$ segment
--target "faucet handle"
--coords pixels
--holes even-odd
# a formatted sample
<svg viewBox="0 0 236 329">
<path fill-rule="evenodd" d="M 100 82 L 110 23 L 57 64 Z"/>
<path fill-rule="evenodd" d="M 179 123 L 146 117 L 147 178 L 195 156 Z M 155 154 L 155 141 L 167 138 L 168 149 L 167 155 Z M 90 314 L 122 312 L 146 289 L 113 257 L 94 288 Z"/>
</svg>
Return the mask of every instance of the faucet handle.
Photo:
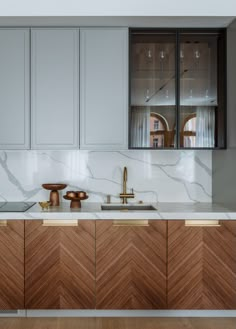
<svg viewBox="0 0 236 329">
<path fill-rule="evenodd" d="M 134 198 L 135 196 L 133 192 L 133 189 L 131 189 L 131 193 L 122 193 L 120 194 L 120 198 L 123 200 L 122 203 L 125 204 L 127 203 L 127 199 L 130 198 Z"/>
<path fill-rule="evenodd" d="M 110 204 L 111 202 L 111 195 L 108 195 L 106 196 L 107 200 L 107 204 Z"/>
</svg>

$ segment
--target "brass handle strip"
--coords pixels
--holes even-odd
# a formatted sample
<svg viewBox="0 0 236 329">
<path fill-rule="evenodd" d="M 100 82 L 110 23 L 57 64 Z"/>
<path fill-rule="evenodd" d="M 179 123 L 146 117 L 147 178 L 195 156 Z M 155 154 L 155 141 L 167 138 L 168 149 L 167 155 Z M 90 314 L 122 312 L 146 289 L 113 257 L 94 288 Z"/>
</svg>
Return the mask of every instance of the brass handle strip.
<svg viewBox="0 0 236 329">
<path fill-rule="evenodd" d="M 0 226 L 7 226 L 7 220 L 0 220 Z"/>
<path fill-rule="evenodd" d="M 220 227 L 221 225 L 219 221 L 220 220 L 185 220 L 185 226 L 190 227 Z"/>
<path fill-rule="evenodd" d="M 77 226 L 79 225 L 79 221 L 77 220 L 43 220 L 43 222 L 42 226 L 49 227 L 59 227 L 61 226 L 66 227 L 66 226 L 68 227 Z"/>
<path fill-rule="evenodd" d="M 132 220 L 113 220 L 113 226 L 131 226 L 136 227 L 149 226 L 149 221 L 147 220 L 134 220 L 130 219 Z"/>
</svg>

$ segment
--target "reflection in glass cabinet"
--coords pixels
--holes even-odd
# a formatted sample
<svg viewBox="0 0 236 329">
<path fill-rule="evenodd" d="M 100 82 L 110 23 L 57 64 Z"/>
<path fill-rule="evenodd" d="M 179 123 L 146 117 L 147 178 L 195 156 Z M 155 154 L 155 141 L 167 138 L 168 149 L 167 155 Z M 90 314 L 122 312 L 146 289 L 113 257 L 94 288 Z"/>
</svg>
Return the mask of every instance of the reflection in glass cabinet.
<svg viewBox="0 0 236 329">
<path fill-rule="evenodd" d="M 175 33 L 162 33 L 157 31 L 152 33 L 145 31 L 133 31 L 131 35 L 131 103 L 131 147 L 152 148 L 175 147 L 174 131 L 176 123 L 176 95 L 175 88 L 176 56 Z"/>
<path fill-rule="evenodd" d="M 180 127 L 180 147 L 200 147 L 213 148 L 215 145 L 215 122 L 216 112 L 218 104 L 217 89 L 217 42 L 218 34 L 209 35 L 181 33 L 180 38 Z"/>
<path fill-rule="evenodd" d="M 225 47 L 225 30 L 181 30 L 176 29 L 166 30 L 148 30 L 132 29 L 130 36 L 130 86 L 131 90 L 130 123 L 130 148 L 225 148 L 225 143 Z"/>
</svg>

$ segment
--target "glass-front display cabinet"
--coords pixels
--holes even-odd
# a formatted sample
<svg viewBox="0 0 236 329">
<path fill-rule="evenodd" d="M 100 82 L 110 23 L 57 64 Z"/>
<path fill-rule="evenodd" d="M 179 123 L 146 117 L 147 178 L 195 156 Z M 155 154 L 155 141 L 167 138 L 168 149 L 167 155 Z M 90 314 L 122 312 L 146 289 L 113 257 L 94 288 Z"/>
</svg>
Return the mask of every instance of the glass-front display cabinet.
<svg viewBox="0 0 236 329">
<path fill-rule="evenodd" d="M 225 30 L 173 29 L 166 30 L 146 29 L 130 29 L 130 136 L 129 144 L 130 148 L 164 149 L 162 148 L 202 148 L 206 149 L 225 148 L 226 92 Z"/>
</svg>

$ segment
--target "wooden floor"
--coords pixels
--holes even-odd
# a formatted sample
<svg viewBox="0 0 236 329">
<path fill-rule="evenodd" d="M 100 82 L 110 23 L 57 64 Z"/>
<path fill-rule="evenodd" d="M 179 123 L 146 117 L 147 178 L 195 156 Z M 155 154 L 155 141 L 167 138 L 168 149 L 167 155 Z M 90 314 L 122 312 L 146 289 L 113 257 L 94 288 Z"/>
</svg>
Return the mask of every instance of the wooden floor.
<svg viewBox="0 0 236 329">
<path fill-rule="evenodd" d="M 236 329 L 236 318 L 0 318 L 0 329 Z"/>
</svg>

